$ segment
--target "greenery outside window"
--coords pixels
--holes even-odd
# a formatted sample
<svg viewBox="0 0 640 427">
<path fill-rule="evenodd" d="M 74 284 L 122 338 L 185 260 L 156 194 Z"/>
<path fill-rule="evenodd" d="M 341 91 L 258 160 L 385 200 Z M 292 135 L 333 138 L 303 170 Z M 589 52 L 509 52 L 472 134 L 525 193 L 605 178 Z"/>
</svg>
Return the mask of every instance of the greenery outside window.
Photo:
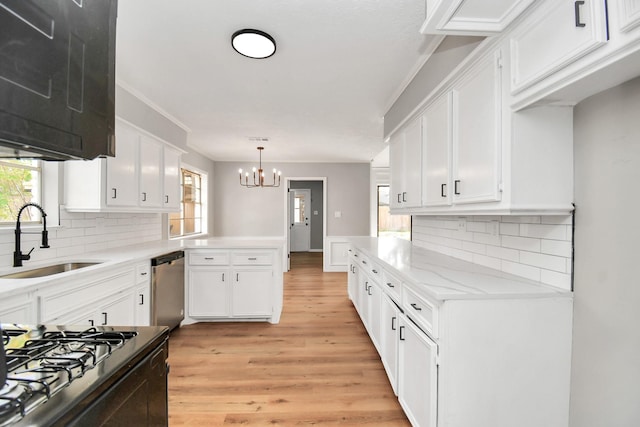
<svg viewBox="0 0 640 427">
<path fill-rule="evenodd" d="M 389 192 L 389 185 L 379 185 L 378 190 L 378 237 L 390 236 L 411 240 L 411 215 L 390 215 Z"/>
<path fill-rule="evenodd" d="M 42 168 L 41 161 L 30 159 L 0 159 L 0 225 L 11 225 L 15 224 L 19 210 L 26 203 L 42 204 Z M 39 223 L 41 219 L 40 211 L 31 207 L 24 210 L 21 216 L 21 223 Z"/>
<path fill-rule="evenodd" d="M 172 238 L 202 233 L 203 206 L 202 201 L 202 175 L 196 172 L 182 168 L 181 171 L 181 212 L 169 213 L 169 237 Z"/>
</svg>

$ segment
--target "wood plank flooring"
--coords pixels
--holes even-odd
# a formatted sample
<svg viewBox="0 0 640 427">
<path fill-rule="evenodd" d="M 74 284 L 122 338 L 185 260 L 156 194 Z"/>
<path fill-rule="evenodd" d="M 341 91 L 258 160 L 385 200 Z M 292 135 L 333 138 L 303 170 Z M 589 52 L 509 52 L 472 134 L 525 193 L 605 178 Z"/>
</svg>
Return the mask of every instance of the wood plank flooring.
<svg viewBox="0 0 640 427">
<path fill-rule="evenodd" d="M 173 332 L 170 341 L 169 361 L 171 368 L 169 379 L 169 426 L 216 426 L 239 425 L 257 426 L 342 425 L 410 426 L 389 384 L 380 359 L 347 295 L 346 273 L 322 273 L 322 253 L 294 253 L 292 257 L 292 270 L 285 274 L 284 307 L 280 324 L 260 323 L 202 323 L 184 326 Z"/>
</svg>

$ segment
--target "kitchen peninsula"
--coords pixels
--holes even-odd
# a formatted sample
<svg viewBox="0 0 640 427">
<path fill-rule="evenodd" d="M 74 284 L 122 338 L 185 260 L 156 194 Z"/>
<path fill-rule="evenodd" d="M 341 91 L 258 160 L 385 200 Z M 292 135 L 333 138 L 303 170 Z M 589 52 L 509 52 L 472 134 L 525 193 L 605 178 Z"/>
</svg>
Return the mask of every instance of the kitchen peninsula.
<svg viewBox="0 0 640 427">
<path fill-rule="evenodd" d="M 172 251 L 184 250 L 187 260 L 185 293 L 186 297 L 185 322 L 226 320 L 264 320 L 277 324 L 282 309 L 283 265 L 284 239 L 211 238 L 175 241 L 158 241 L 50 260 L 46 262 L 27 264 L 20 268 L 0 268 L 1 289 L 0 318 L 5 323 L 40 324 L 104 324 L 148 326 L 153 303 L 150 275 L 150 259 Z M 3 276 L 47 266 L 63 264 L 83 266 L 73 270 L 41 277 L 7 278 Z M 199 309 L 204 305 L 228 308 L 229 315 L 219 314 L 190 317 L 191 304 L 197 301 Z M 216 299 L 210 300 L 206 289 L 220 286 L 225 286 Z M 229 269 L 220 283 L 215 282 L 217 271 Z M 216 254 L 215 259 L 209 259 L 212 252 Z"/>
</svg>

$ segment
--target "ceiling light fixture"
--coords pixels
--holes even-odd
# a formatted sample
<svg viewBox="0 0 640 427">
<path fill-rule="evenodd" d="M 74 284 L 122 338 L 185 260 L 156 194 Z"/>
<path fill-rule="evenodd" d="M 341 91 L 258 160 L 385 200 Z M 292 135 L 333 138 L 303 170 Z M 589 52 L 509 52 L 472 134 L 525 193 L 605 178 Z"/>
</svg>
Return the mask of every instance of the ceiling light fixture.
<svg viewBox="0 0 640 427">
<path fill-rule="evenodd" d="M 258 151 L 259 149 L 260 157 L 259 166 L 257 170 L 254 166 L 253 170 L 253 183 L 249 183 L 248 178 L 250 172 L 246 172 L 244 176 L 244 184 L 243 181 L 243 176 L 242 174 L 243 170 L 239 168 L 240 185 L 248 188 L 267 187 L 279 187 L 281 179 L 281 171 L 277 171 L 274 167 L 273 172 L 273 184 L 265 184 L 265 177 L 261 162 L 261 154 L 264 147 L 257 147 Z M 258 177 L 256 180 L 256 172 Z"/>
<path fill-rule="evenodd" d="M 273 55 L 276 50 L 276 43 L 272 36 L 262 31 L 254 29 L 244 29 L 237 31 L 232 35 L 231 42 L 234 49 L 243 56 L 256 59 L 264 59 Z"/>
</svg>

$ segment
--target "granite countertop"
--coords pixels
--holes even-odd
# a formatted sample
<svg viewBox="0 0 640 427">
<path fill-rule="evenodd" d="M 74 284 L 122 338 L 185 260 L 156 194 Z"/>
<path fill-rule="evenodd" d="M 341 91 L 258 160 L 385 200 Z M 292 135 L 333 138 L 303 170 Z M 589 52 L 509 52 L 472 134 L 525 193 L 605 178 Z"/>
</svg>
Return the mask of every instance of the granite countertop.
<svg viewBox="0 0 640 427">
<path fill-rule="evenodd" d="M 354 237 L 349 240 L 353 246 L 391 273 L 399 276 L 402 280 L 411 284 L 411 288 L 426 296 L 440 301 L 450 299 L 512 298 L 517 297 L 528 298 L 558 296 L 572 297 L 572 292 L 530 280 L 448 256 L 419 247 L 406 240 L 391 238 Z"/>
<path fill-rule="evenodd" d="M 44 277 L 15 279 L 16 278 L 0 278 L 0 295 L 9 296 L 16 293 L 30 290 L 49 283 L 58 283 L 85 275 L 98 272 L 103 269 L 131 263 L 141 262 L 172 251 L 190 249 L 217 249 L 228 248 L 232 249 L 255 248 L 276 249 L 285 250 L 286 239 L 273 238 L 213 237 L 213 238 L 155 241 L 122 247 L 51 259 L 40 262 L 25 262 L 25 266 L 16 268 L 10 267 L 0 268 L 0 276 L 4 275 L 51 265 L 70 262 L 97 262 L 98 264 L 92 266 Z"/>
</svg>

